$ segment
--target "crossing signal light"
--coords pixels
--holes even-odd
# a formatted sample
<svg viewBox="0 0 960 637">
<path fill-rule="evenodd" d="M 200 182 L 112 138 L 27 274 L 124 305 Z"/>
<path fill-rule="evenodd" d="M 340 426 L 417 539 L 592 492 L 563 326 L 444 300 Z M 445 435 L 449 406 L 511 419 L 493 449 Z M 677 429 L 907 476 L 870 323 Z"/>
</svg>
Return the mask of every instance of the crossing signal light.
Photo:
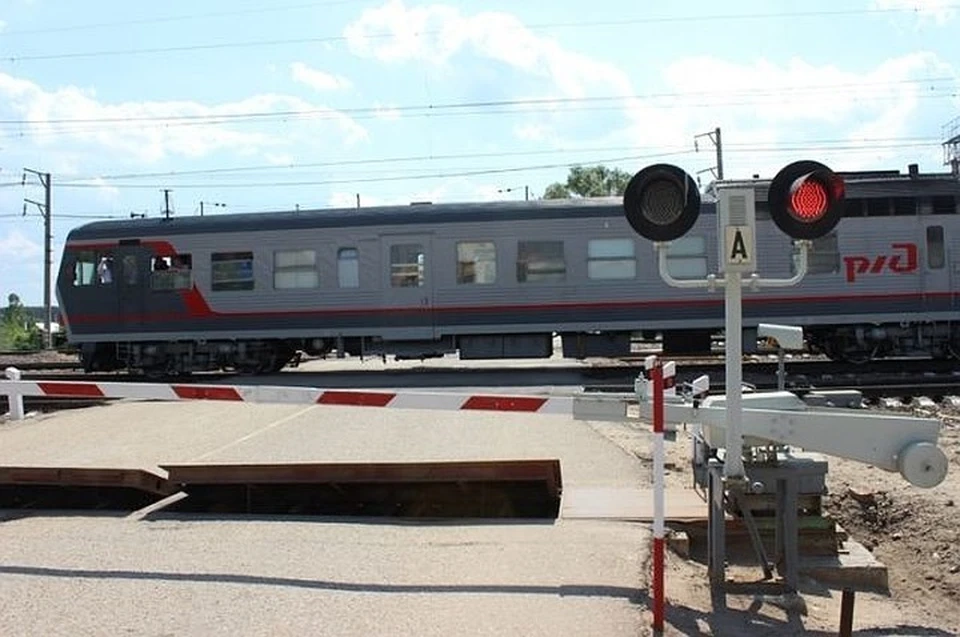
<svg viewBox="0 0 960 637">
<path fill-rule="evenodd" d="M 700 195 L 693 178 L 680 168 L 669 164 L 656 164 L 645 168 L 635 174 L 626 187 L 623 198 L 626 219 L 632 228 L 644 238 L 657 242 L 671 241 L 680 237 L 692 228 L 700 212 Z"/>
<path fill-rule="evenodd" d="M 845 187 L 842 178 L 821 163 L 806 160 L 792 163 L 782 169 L 771 182 L 768 192 L 768 200 L 772 219 L 781 230 L 794 239 L 814 239 L 825 235 L 835 228 L 843 214 Z"/>
</svg>

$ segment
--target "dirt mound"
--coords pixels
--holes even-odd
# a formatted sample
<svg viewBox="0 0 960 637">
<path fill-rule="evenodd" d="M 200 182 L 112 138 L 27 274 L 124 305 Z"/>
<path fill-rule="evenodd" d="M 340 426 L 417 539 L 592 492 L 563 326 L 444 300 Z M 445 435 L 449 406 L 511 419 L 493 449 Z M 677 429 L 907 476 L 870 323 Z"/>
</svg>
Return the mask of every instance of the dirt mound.
<svg viewBox="0 0 960 637">
<path fill-rule="evenodd" d="M 951 607 L 960 597 L 960 528 L 957 523 L 958 510 L 953 499 L 914 489 L 867 491 L 848 487 L 826 497 L 824 503 L 826 512 L 890 568 L 890 586 L 894 597 L 911 602 L 941 615 L 945 604 Z"/>
</svg>

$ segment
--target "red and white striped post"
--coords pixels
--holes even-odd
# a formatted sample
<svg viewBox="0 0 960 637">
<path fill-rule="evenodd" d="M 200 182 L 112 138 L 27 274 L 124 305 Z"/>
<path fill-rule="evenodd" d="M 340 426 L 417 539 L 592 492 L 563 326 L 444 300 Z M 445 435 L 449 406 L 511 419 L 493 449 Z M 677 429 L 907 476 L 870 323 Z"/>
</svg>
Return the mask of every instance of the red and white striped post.
<svg viewBox="0 0 960 637">
<path fill-rule="evenodd" d="M 654 490 L 653 551 L 653 627 L 655 631 L 662 632 L 664 627 L 664 569 L 665 533 L 664 490 L 665 453 L 664 448 L 664 405 L 665 371 L 657 357 L 648 357 L 646 365 L 653 388 L 653 482 Z M 668 363 L 671 382 L 671 387 L 675 376 L 675 363 Z"/>
</svg>

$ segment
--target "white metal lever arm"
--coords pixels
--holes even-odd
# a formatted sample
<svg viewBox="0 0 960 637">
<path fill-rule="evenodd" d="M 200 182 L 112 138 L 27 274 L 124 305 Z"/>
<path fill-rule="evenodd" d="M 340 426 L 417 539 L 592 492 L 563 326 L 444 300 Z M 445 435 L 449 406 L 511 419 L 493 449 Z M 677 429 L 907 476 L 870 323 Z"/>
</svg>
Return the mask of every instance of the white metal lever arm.
<svg viewBox="0 0 960 637">
<path fill-rule="evenodd" d="M 668 253 L 669 242 L 657 242 L 654 244 L 658 257 L 658 267 L 661 278 L 671 287 L 682 288 L 711 288 L 717 285 L 718 282 L 715 275 L 711 275 L 706 279 L 675 279 L 669 272 L 667 259 Z"/>
<path fill-rule="evenodd" d="M 947 458 L 936 445 L 941 425 L 938 420 L 872 412 L 861 413 L 839 409 L 761 409 L 745 408 L 742 412 L 742 432 L 744 437 L 789 445 L 861 462 L 889 471 L 898 472 L 911 483 L 924 487 L 936 486 L 945 478 L 948 464 Z M 721 401 L 717 404 L 694 407 L 689 404 L 668 403 L 664 405 L 665 421 L 675 423 L 701 423 L 706 440 L 712 447 L 724 447 L 726 410 Z M 641 414 L 647 417 L 653 408 L 647 401 L 641 403 Z"/>
</svg>

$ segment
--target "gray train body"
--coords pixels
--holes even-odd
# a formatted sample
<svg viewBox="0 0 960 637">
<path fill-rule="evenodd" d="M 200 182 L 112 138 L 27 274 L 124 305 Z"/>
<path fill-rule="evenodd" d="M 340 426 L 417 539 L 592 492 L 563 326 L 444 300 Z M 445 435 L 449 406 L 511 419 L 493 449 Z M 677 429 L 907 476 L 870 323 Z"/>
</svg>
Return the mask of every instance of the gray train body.
<svg viewBox="0 0 960 637">
<path fill-rule="evenodd" d="M 629 229 L 619 197 L 606 199 L 421 205 L 93 222 L 69 232 L 56 290 L 70 342 L 79 347 L 86 370 L 130 369 L 171 373 L 224 368 L 265 371 L 280 369 L 298 351 L 422 357 L 457 351 L 463 359 L 550 357 L 554 333 L 562 336 L 564 357 L 628 355 L 632 335 L 661 333 L 667 352 L 701 352 L 723 325 L 723 292 L 668 287 L 659 277 L 654 247 Z M 957 180 L 941 175 L 892 174 L 847 174 L 847 214 L 831 234 L 815 242 L 809 274 L 797 287 L 744 292 L 744 325 L 748 330 L 763 321 L 803 325 L 811 347 L 839 359 L 863 360 L 896 355 L 957 356 L 960 352 L 960 234 Z M 675 276 L 701 277 L 718 270 L 716 206 L 707 192 L 695 228 L 671 246 L 670 268 Z M 789 277 L 794 271 L 792 241 L 774 226 L 765 207 L 766 181 L 752 180 L 758 198 L 758 271 L 762 277 Z"/>
</svg>

